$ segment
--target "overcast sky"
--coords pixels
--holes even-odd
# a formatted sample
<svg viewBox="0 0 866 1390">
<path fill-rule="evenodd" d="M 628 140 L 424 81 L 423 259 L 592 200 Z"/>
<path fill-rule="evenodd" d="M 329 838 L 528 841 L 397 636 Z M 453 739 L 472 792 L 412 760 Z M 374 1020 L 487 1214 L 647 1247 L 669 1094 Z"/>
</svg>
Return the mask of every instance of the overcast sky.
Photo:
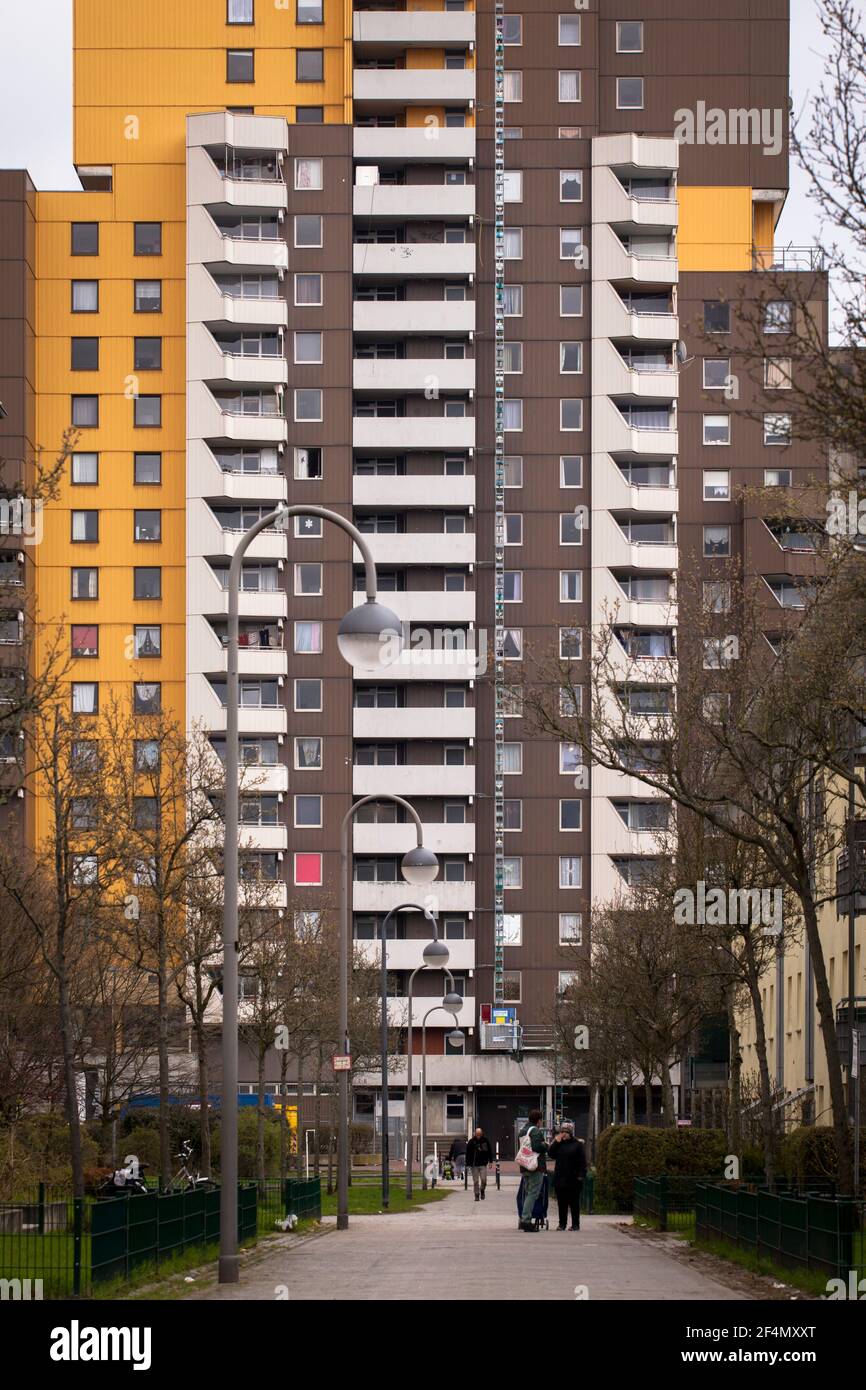
<svg viewBox="0 0 866 1390">
<path fill-rule="evenodd" d="M 71 26 L 72 0 L 27 0 L 22 6 L 0 0 L 0 50 L 4 55 L 4 84 L 0 93 L 0 168 L 27 167 L 38 189 L 76 188 L 78 183 L 71 165 Z M 817 22 L 815 0 L 791 0 L 792 24 L 792 94 L 796 111 L 802 111 L 819 77 L 821 68 L 819 56 L 823 38 Z M 792 165 L 792 188 L 777 234 L 777 244 L 806 245 L 821 239 L 818 221 L 805 196 L 805 184 L 799 170 Z"/>
</svg>

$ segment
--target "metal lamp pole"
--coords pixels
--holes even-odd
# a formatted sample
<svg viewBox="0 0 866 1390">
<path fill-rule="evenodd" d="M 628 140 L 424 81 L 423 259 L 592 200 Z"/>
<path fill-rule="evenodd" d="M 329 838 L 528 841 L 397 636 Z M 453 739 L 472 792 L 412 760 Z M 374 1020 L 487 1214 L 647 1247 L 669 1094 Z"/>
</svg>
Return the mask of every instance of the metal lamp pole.
<svg viewBox="0 0 866 1390">
<path fill-rule="evenodd" d="M 426 1064 L 427 1060 L 426 1045 L 426 1032 L 427 1020 L 432 1013 L 442 1010 L 451 1013 L 456 1025 L 456 1009 L 444 1000 L 427 1010 L 422 1020 L 421 1030 L 422 1036 L 421 1059 L 421 1077 L 419 1101 L 420 1105 L 420 1120 L 421 1172 L 422 1190 L 426 1190 L 427 1184 L 425 1148 L 426 1144 Z M 455 1027 L 452 1031 L 451 1037 L 458 1033 L 461 1042 L 464 1035 Z M 453 986 L 453 976 L 451 982 Z"/>
<path fill-rule="evenodd" d="M 349 834 L 354 818 L 361 807 L 373 801 L 387 799 L 402 806 L 408 811 L 416 829 L 417 841 L 415 848 L 408 851 L 401 862 L 401 870 L 406 881 L 414 886 L 422 886 L 433 881 L 438 873 L 438 862 L 435 855 L 423 844 L 423 824 L 412 805 L 400 796 L 382 793 L 364 796 L 352 805 L 344 816 L 341 826 L 340 853 L 340 903 L 338 1021 L 340 1045 L 344 1056 L 350 1056 L 348 1029 L 349 944 L 350 939 L 351 893 Z M 338 1072 L 338 1171 L 337 1230 L 348 1229 L 349 1142 L 348 1123 L 348 1070 Z M 383 995 L 383 1015 L 387 1007 Z M 384 1034 L 387 1045 L 387 1019 Z"/>
<path fill-rule="evenodd" d="M 277 507 L 243 532 L 229 566 L 226 713 L 224 889 L 222 944 L 223 956 L 220 1239 L 218 1274 L 220 1284 L 239 1282 L 239 1259 L 237 1245 L 238 1164 L 237 1105 L 238 1067 L 238 900 L 239 746 L 238 739 L 239 671 L 239 591 L 242 560 L 251 543 L 266 528 L 295 515 L 317 516 L 335 524 L 348 533 L 362 552 L 366 573 L 366 602 L 345 615 L 338 630 L 338 644 L 345 660 L 375 666 L 384 633 L 401 634 L 400 619 L 377 601 L 377 575 L 368 542 L 353 524 L 333 510 L 312 506 Z"/>
</svg>

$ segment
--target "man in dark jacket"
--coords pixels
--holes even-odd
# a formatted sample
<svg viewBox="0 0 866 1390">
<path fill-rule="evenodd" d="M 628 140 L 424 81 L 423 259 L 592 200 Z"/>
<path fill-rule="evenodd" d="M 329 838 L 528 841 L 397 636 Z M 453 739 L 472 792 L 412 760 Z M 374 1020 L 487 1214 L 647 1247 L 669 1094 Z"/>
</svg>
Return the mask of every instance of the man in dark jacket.
<svg viewBox="0 0 866 1390">
<path fill-rule="evenodd" d="M 524 1198 L 521 1216 L 521 1230 L 531 1232 L 535 1229 L 532 1223 L 532 1215 L 534 1206 L 542 1187 L 546 1170 L 545 1156 L 548 1148 L 543 1132 L 539 1127 L 542 1112 L 538 1109 L 534 1109 L 529 1112 L 527 1124 L 521 1128 L 519 1138 L 529 1135 L 532 1151 L 539 1156 L 535 1171 L 523 1170 Z"/>
<path fill-rule="evenodd" d="M 467 1148 L 467 1140 L 462 1136 L 457 1136 L 452 1143 L 448 1156 L 452 1163 L 454 1168 L 455 1177 L 459 1179 L 463 1178 L 465 1169 Z"/>
<path fill-rule="evenodd" d="M 586 1174 L 586 1162 L 584 1144 L 574 1136 L 574 1125 L 569 1121 L 563 1121 L 550 1146 L 549 1155 L 555 1161 L 553 1183 L 558 1205 L 559 1217 L 558 1231 L 566 1231 L 569 1209 L 571 1213 L 571 1231 L 580 1230 L 580 1204 L 582 1187 Z"/>
<path fill-rule="evenodd" d="M 472 1173 L 475 1201 L 484 1200 L 487 1180 L 487 1169 L 492 1164 L 494 1156 L 492 1147 L 482 1128 L 478 1127 L 468 1142 L 466 1154 L 466 1162 Z"/>
</svg>

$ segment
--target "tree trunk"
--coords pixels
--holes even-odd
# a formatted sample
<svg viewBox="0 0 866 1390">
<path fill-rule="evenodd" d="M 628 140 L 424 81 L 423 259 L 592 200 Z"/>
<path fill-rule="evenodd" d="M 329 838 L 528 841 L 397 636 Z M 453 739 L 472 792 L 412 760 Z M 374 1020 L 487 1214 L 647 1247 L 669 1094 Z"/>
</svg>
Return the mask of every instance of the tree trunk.
<svg viewBox="0 0 866 1390">
<path fill-rule="evenodd" d="M 283 1108 L 281 1114 L 280 1137 L 280 1175 L 281 1189 L 284 1187 L 288 1169 L 288 1148 L 287 1137 L 289 1130 L 289 1123 L 287 1085 L 288 1063 L 288 1050 L 284 1048 L 280 1054 L 281 1063 L 280 1072 L 280 1085 Z"/>
<path fill-rule="evenodd" d="M 598 1083 L 593 1081 L 590 1086 L 588 1119 L 587 1128 L 587 1155 L 589 1163 L 594 1163 L 596 1158 L 598 1137 L 596 1119 L 596 1110 L 599 1090 Z"/>
<path fill-rule="evenodd" d="M 302 1158 L 302 1153 L 305 1135 L 303 1134 L 302 1123 L 303 1091 L 304 1054 L 299 1052 L 297 1060 L 297 1083 L 298 1087 L 297 1100 L 297 1109 L 295 1133 L 295 1165 L 298 1178 L 303 1177 Z"/>
<path fill-rule="evenodd" d="M 200 1170 L 203 1175 L 211 1177 L 211 1152 L 209 1104 L 209 1083 L 207 1057 L 203 1028 L 196 1026 L 196 1037 L 199 1104 L 200 1156 Z"/>
<path fill-rule="evenodd" d="M 169 1124 L 169 1106 L 170 1102 L 168 1040 L 167 956 L 165 924 L 160 915 L 157 926 L 158 934 L 157 967 L 158 997 L 158 1049 L 159 1105 L 160 1177 L 162 1189 L 167 1190 L 170 1186 L 172 1178 L 172 1163 Z"/>
<path fill-rule="evenodd" d="M 331 1121 L 329 1125 L 328 1146 L 327 1189 L 328 1196 L 332 1194 L 334 1190 L 333 1175 L 333 1161 L 336 1133 L 336 1129 L 333 1118 L 333 1108 L 332 1113 Z"/>
<path fill-rule="evenodd" d="M 645 1124 L 651 1127 L 653 1115 L 653 1101 L 652 1078 L 651 1064 L 649 1064 L 649 1071 L 645 1066 L 644 1071 Z"/>
<path fill-rule="evenodd" d="M 257 1125 L 256 1138 L 257 1172 L 258 1178 L 261 1183 L 265 1183 L 265 1146 L 264 1142 L 265 1124 L 265 1072 L 266 1050 L 260 1043 L 258 1048 L 257 1069 Z"/>
<path fill-rule="evenodd" d="M 728 1094 L 727 1138 L 731 1153 L 742 1159 L 741 1083 L 742 1065 L 742 1057 L 735 1002 L 735 987 L 731 985 L 726 992 L 726 998 L 730 1046 L 729 1056 L 730 1060 L 729 1071 Z"/>
<path fill-rule="evenodd" d="M 666 1057 L 662 1057 L 660 1064 L 662 1084 L 662 1125 L 672 1128 L 676 1127 L 676 1118 L 673 1088 L 669 1063 Z"/>
<path fill-rule="evenodd" d="M 65 962 L 62 953 L 58 951 L 60 968 L 58 982 L 60 1023 L 64 1073 L 66 1112 L 69 1134 L 73 1197 L 84 1198 L 84 1179 L 76 1072 L 75 1067 L 75 1045 L 73 1020 Z"/>
<path fill-rule="evenodd" d="M 314 1129 L 314 1175 L 318 1179 L 320 1175 L 321 1164 L 320 1159 L 320 1139 L 322 1116 L 321 1091 L 322 1065 L 322 1049 L 320 1045 L 318 1050 L 315 1086 Z"/>
<path fill-rule="evenodd" d="M 747 930 L 744 934 L 744 955 L 746 966 L 746 977 L 755 1024 L 755 1045 L 758 1060 L 760 1095 L 761 1131 L 764 1158 L 765 1176 L 768 1186 L 773 1189 L 775 1181 L 775 1155 L 773 1103 L 768 1058 L 765 1024 L 760 988 L 760 981 L 751 932 Z"/>
<path fill-rule="evenodd" d="M 854 1192 L 853 1148 L 853 1132 L 847 1110 L 833 1004 L 830 992 L 816 909 L 811 893 L 807 890 L 799 892 L 804 912 L 804 925 L 810 950 L 815 988 L 815 1001 L 818 1012 L 826 1059 L 833 1123 L 837 1152 L 837 1176 L 840 1189 L 845 1193 Z"/>
</svg>

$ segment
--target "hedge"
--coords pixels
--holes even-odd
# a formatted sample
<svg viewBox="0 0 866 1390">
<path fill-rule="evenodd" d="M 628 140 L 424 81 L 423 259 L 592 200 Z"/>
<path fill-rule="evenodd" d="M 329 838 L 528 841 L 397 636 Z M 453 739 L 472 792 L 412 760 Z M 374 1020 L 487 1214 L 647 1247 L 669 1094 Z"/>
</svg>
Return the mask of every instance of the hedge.
<svg viewBox="0 0 866 1390">
<path fill-rule="evenodd" d="M 632 1207 L 634 1178 L 643 1176 L 678 1175 L 722 1177 L 727 1143 L 724 1131 L 718 1130 L 683 1128 L 669 1129 L 644 1126 L 610 1126 L 599 1138 L 596 1194 L 598 1202 L 626 1212 Z"/>
<path fill-rule="evenodd" d="M 831 1126 L 802 1126 L 785 1135 L 781 1142 L 779 1162 L 780 1173 L 793 1182 L 803 1186 L 811 1179 L 837 1180 L 837 1150 L 835 1134 Z M 860 1144 L 860 1165 L 861 1191 L 866 1185 L 866 1129 L 861 1129 Z"/>
</svg>

